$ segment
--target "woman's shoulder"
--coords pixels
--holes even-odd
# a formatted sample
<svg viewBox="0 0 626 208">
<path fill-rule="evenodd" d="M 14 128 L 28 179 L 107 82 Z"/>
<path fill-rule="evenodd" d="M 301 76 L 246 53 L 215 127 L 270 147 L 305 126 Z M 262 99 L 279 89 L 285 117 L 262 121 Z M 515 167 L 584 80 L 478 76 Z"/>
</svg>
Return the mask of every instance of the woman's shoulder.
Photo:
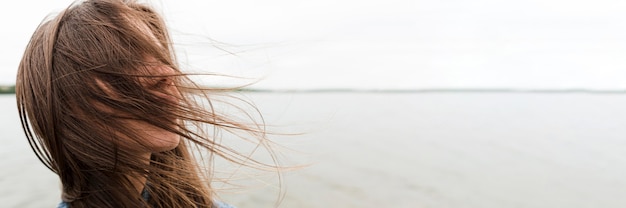
<svg viewBox="0 0 626 208">
<path fill-rule="evenodd" d="M 213 205 L 213 208 L 236 208 L 233 206 L 220 201 L 215 201 Z"/>
<path fill-rule="evenodd" d="M 66 202 L 62 202 L 58 204 L 57 208 L 69 208 L 68 204 Z"/>
<path fill-rule="evenodd" d="M 213 208 L 236 208 L 233 206 L 225 203 L 223 202 L 217 201 L 213 204 Z M 68 204 L 64 202 L 62 202 L 56 207 L 59 208 L 69 208 Z"/>
</svg>

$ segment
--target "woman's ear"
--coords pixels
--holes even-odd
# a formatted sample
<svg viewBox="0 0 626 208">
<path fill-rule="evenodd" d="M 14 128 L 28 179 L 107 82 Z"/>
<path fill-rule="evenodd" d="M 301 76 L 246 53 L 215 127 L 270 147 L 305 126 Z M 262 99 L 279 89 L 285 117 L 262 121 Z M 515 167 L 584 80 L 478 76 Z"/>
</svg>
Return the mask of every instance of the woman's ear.
<svg viewBox="0 0 626 208">
<path fill-rule="evenodd" d="M 96 84 L 101 90 L 105 92 L 106 95 L 112 97 L 116 97 L 116 96 L 110 84 L 106 83 L 103 81 L 99 79 L 95 79 Z"/>
<path fill-rule="evenodd" d="M 105 94 L 104 96 L 112 98 L 118 98 L 119 96 L 114 93 L 114 91 L 111 86 L 111 85 L 99 79 L 95 79 L 95 80 L 97 87 L 101 89 Z M 114 113 L 114 110 L 102 103 L 96 100 L 92 100 L 91 102 L 94 107 L 98 110 L 102 111 L 106 113 Z"/>
</svg>

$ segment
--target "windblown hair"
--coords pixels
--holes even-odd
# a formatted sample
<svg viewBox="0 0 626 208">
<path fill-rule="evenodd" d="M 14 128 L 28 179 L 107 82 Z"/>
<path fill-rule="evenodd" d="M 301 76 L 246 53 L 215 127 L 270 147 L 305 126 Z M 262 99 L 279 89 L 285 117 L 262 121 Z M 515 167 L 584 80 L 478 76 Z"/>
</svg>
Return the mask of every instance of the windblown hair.
<svg viewBox="0 0 626 208">
<path fill-rule="evenodd" d="M 201 171 L 191 149 L 203 149 L 232 161 L 249 161 L 246 156 L 219 144 L 213 136 L 200 129 L 203 124 L 228 131 L 239 131 L 262 140 L 264 136 L 263 127 L 252 122 L 245 123 L 216 112 L 211 107 L 209 97 L 214 91 L 199 86 L 179 70 L 169 35 L 161 16 L 148 6 L 129 0 L 87 0 L 72 5 L 55 17 L 43 22 L 35 31 L 26 49 L 19 67 L 16 85 L 17 104 L 23 128 L 33 150 L 41 161 L 60 177 L 64 200 L 73 207 L 211 207 L 213 203 L 213 191 L 209 184 L 210 179 Z M 178 146 L 171 150 L 152 153 L 149 165 L 139 159 L 123 146 L 127 142 L 134 142 L 146 146 L 143 133 L 126 125 L 123 120 L 143 122 L 176 134 L 182 138 Z M 137 194 L 137 189 L 130 180 L 135 177 L 145 177 L 148 185 L 146 189 L 150 196 L 147 201 Z M 172 73 L 166 74 L 155 72 L 153 66 L 164 66 L 173 69 Z M 174 84 L 176 92 L 164 90 L 163 85 Z M 176 97 L 177 101 L 165 99 L 163 95 Z"/>
</svg>

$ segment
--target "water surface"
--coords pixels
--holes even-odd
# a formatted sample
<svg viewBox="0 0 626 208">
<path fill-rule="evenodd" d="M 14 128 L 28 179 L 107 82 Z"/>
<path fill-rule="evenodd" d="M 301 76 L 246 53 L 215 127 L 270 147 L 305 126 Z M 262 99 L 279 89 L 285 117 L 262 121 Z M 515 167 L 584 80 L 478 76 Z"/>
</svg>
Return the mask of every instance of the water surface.
<svg viewBox="0 0 626 208">
<path fill-rule="evenodd" d="M 266 121 L 278 129 L 306 133 L 298 136 L 276 138 L 281 143 L 301 153 L 285 152 L 286 163 L 311 163 L 310 167 L 286 173 L 284 178 L 286 194 L 281 207 L 454 207 L 490 208 L 511 207 L 626 207 L 626 165 L 626 127 L 626 96 L 619 94 L 552 93 L 327 93 L 254 93 L 246 94 L 264 114 Z M 10 207 L 53 207 L 59 200 L 59 186 L 54 175 L 40 164 L 31 152 L 20 128 L 13 96 L 0 96 L 0 106 L 3 111 L 0 121 L 0 167 L 0 203 Z M 224 200 L 240 207 L 272 207 L 276 199 L 275 188 L 253 186 L 246 190 L 224 190 L 221 195 Z"/>
</svg>

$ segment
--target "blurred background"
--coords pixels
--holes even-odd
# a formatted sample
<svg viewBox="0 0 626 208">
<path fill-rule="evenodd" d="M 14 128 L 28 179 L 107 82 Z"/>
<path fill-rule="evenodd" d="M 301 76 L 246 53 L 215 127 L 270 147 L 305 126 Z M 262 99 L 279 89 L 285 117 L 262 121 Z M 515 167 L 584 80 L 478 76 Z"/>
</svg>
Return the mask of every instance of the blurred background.
<svg viewBox="0 0 626 208">
<path fill-rule="evenodd" d="M 284 174 L 284 207 L 626 207 L 625 151 L 626 119 L 626 81 L 626 2 L 607 0 L 456 1 L 394 0 L 381 1 L 329 0 L 306 1 L 268 0 L 260 1 L 162 0 L 152 2 L 164 15 L 171 29 L 182 68 L 191 71 L 215 72 L 246 78 L 242 79 L 214 78 L 203 80 L 207 85 L 228 86 L 259 81 L 248 88 L 256 91 L 242 93 L 258 106 L 268 122 L 290 132 L 307 132 L 302 135 L 277 139 L 299 152 L 288 152 L 285 159 L 292 163 L 312 163 L 310 167 Z M 4 109 L 0 121 L 0 158 L 0 203 L 14 207 L 51 207 L 59 201 L 58 183 L 52 173 L 44 169 L 31 152 L 20 128 L 13 95 L 0 95 L 0 106 Z M 19 61 L 32 32 L 46 15 L 60 11 L 72 2 L 68 0 L 46 1 L 18 1 L 0 9 L 0 25 L 5 29 L 0 40 L 0 85 L 13 86 Z M 224 191 L 223 199 L 240 207 L 272 207 L 276 199 L 277 188 L 273 185 L 257 186 L 248 190 Z"/>
</svg>

